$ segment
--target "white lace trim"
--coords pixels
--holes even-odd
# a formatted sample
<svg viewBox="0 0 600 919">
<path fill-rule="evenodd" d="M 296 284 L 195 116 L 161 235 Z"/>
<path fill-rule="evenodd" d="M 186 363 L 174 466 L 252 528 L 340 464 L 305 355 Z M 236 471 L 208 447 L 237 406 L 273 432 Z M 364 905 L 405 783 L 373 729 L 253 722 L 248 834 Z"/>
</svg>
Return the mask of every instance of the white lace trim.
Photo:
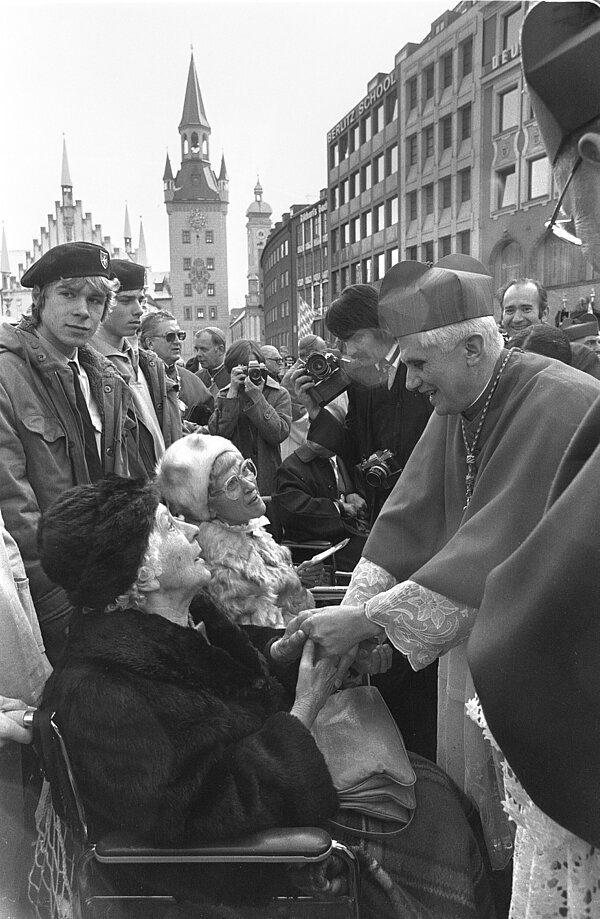
<svg viewBox="0 0 600 919">
<path fill-rule="evenodd" d="M 600 915 L 600 851 L 579 838 L 555 822 L 536 806 L 520 783 L 510 766 L 504 758 L 503 765 L 505 792 L 504 808 L 516 827 L 512 896 L 509 919 L 591 919 Z M 494 747 L 499 749 L 489 730 L 478 698 L 472 698 L 465 705 L 468 714 L 481 728 Z"/>
<path fill-rule="evenodd" d="M 475 608 L 457 604 L 446 597 L 424 587 L 413 581 L 409 580 L 396 585 L 368 601 L 366 605 L 366 614 L 370 620 L 384 627 L 389 639 L 395 647 L 404 653 L 415 670 L 426 667 L 441 655 L 464 640 L 470 632 L 477 612 Z"/>
</svg>

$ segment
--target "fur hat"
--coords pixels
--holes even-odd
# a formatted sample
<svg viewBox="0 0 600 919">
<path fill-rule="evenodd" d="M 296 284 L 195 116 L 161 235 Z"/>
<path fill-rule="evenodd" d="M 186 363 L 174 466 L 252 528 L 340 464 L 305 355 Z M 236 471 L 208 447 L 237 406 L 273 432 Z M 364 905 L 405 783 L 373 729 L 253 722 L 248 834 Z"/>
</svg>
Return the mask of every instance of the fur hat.
<svg viewBox="0 0 600 919">
<path fill-rule="evenodd" d="M 159 501 L 156 489 L 144 479 L 125 479 L 111 474 L 94 485 L 81 485 L 69 489 L 43 513 L 38 529 L 38 549 L 42 566 L 49 577 L 64 589 L 75 607 L 101 610 L 132 586 L 142 562 L 155 521 L 155 514 Z"/>
<path fill-rule="evenodd" d="M 217 435 L 191 434 L 172 444 L 165 452 L 158 470 L 158 485 L 166 504 L 176 513 L 182 513 L 187 517 L 196 521 L 205 521 L 211 518 L 208 506 L 208 496 L 210 476 L 215 461 L 221 454 L 231 452 L 239 455 L 239 450 L 231 441 Z"/>
</svg>

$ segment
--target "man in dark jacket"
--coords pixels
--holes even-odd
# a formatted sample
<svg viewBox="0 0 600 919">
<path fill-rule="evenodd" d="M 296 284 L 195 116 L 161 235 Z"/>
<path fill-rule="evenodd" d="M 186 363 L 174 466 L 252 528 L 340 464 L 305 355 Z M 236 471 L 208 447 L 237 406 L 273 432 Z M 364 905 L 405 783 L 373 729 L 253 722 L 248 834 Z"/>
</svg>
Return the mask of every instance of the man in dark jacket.
<svg viewBox="0 0 600 919">
<path fill-rule="evenodd" d="M 135 437 L 135 416 L 128 414 L 133 397 L 112 365 L 88 345 L 113 298 L 117 283 L 111 280 L 110 255 L 103 247 L 80 241 L 53 247 L 28 269 L 20 280 L 24 287 L 32 287 L 32 315 L 13 327 L 5 324 L 0 327 L 0 503 L 7 528 L 16 541 L 24 561 L 48 656 L 53 663 L 62 649 L 72 608 L 63 590 L 53 584 L 40 567 L 36 538 L 37 523 L 41 513 L 55 498 L 72 485 L 94 481 L 109 472 L 128 475 L 127 441 L 129 432 Z"/>
<path fill-rule="evenodd" d="M 106 313 L 91 342 L 92 346 L 112 363 L 130 388 L 138 422 L 138 438 L 128 440 L 130 475 L 152 476 L 165 449 L 182 435 L 182 428 L 178 397 L 175 385 L 166 375 L 164 363 L 155 353 L 133 347 L 129 339 L 135 340 L 142 316 L 145 281 L 145 270 L 143 266 L 124 260 L 112 259 L 111 264 L 112 273 L 120 283 L 115 305 Z"/>
<path fill-rule="evenodd" d="M 196 333 L 194 345 L 198 364 L 197 375 L 206 386 L 216 399 L 220 389 L 230 384 L 230 375 L 224 364 L 226 345 L 226 340 L 222 330 L 216 327 L 207 327 Z"/>
</svg>

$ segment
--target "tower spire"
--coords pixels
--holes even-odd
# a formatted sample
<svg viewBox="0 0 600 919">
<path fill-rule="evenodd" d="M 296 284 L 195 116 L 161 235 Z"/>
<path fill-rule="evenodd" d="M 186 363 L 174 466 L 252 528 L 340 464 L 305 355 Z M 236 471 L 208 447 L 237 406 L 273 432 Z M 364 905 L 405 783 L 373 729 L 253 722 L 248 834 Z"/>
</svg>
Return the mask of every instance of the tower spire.
<svg viewBox="0 0 600 919">
<path fill-rule="evenodd" d="M 65 135 L 63 134 L 62 168 L 61 173 L 61 186 L 63 189 L 68 188 L 72 188 L 73 184 L 71 180 L 67 152 Z"/>
<path fill-rule="evenodd" d="M 203 102 L 196 71 L 193 51 L 192 49 L 191 55 L 185 97 L 183 111 L 181 121 L 179 126 L 179 130 L 185 127 L 200 127 L 210 129 Z"/>
<path fill-rule="evenodd" d="M 4 224 L 2 227 L 2 244 L 0 260 L 0 274 L 3 276 L 10 275 L 10 265 L 7 244 Z"/>
<path fill-rule="evenodd" d="M 125 210 L 124 233 L 124 239 L 125 249 L 128 254 L 130 254 L 132 250 L 132 235 L 128 211 L 128 206 L 126 201 Z"/>
<path fill-rule="evenodd" d="M 146 267 L 148 267 L 148 262 L 144 232 L 143 227 L 142 218 L 140 215 L 139 242 L 136 258 L 137 263 Z"/>
</svg>

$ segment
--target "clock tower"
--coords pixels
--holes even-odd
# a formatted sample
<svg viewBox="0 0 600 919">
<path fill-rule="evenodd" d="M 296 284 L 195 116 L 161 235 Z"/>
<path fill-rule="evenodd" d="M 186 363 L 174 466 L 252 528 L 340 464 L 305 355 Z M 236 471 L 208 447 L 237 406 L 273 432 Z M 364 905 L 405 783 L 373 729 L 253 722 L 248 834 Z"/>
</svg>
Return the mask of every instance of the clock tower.
<svg viewBox="0 0 600 919">
<path fill-rule="evenodd" d="M 259 287 L 260 261 L 263 249 L 272 227 L 272 207 L 262 199 L 263 189 L 257 176 L 257 183 L 254 189 L 255 200 L 249 206 L 246 213 L 247 219 L 248 261 L 248 293 L 246 297 L 246 308 L 258 308 L 262 303 Z"/>
<path fill-rule="evenodd" d="M 172 296 L 172 310 L 181 326 L 188 334 L 183 346 L 184 360 L 193 355 L 193 336 L 205 326 L 218 326 L 226 334 L 229 327 L 226 221 L 229 199 L 227 173 L 223 156 L 218 178 L 211 167 L 210 146 L 211 129 L 204 108 L 192 52 L 189 68 L 182 117 L 179 125 L 181 165 L 174 178 L 168 153 L 163 177 L 164 195 L 169 223 L 170 257 L 170 280 Z"/>
</svg>

